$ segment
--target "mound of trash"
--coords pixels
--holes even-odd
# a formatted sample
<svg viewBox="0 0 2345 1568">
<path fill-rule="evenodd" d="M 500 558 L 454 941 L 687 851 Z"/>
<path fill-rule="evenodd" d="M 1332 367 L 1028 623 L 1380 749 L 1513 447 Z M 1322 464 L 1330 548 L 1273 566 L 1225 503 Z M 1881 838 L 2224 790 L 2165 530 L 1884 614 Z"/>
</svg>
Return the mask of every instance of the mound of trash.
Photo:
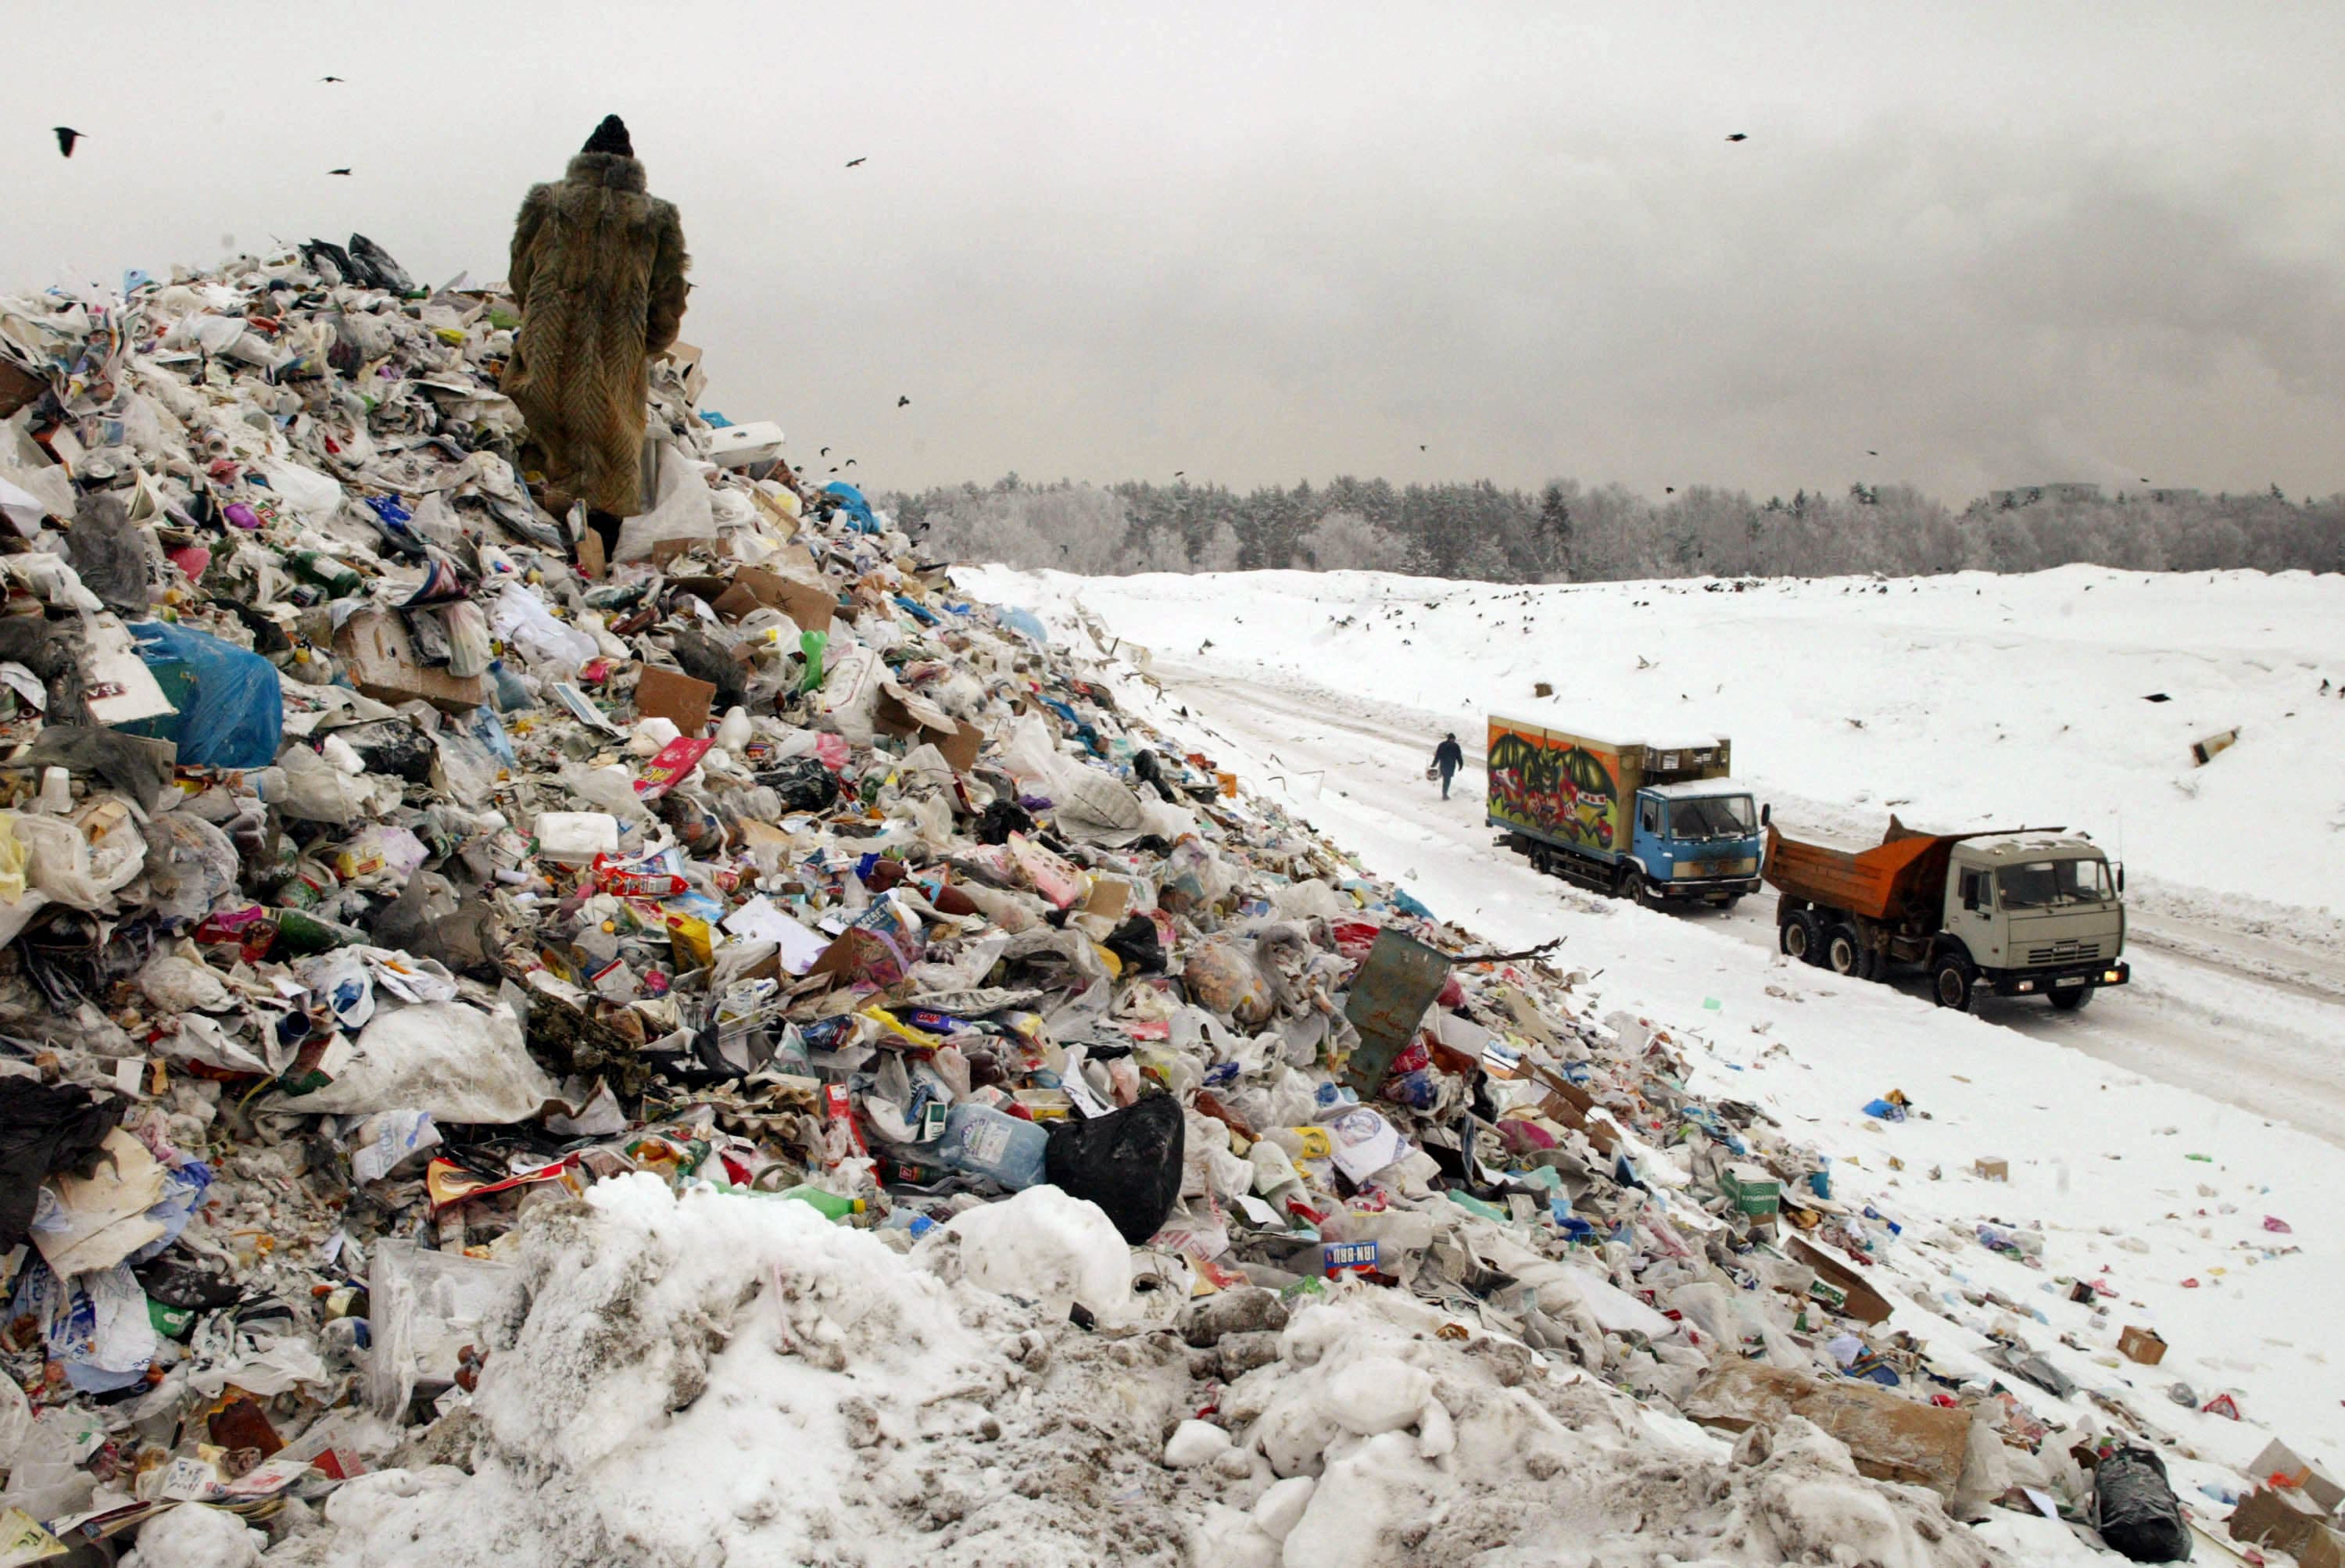
<svg viewBox="0 0 2345 1568">
<path fill-rule="evenodd" d="M 1114 679 L 1020 613 L 972 601 L 852 485 L 807 484 L 780 458 L 781 433 L 699 410 L 696 350 L 653 367 L 645 514 L 624 521 L 612 558 L 533 500 L 520 422 L 496 384 L 516 323 L 496 288 L 414 289 L 381 248 L 354 239 L 126 289 L 0 300 L 0 1215 L 10 1297 L 0 1430 L 10 1561 L 130 1544 L 154 1563 L 1023 1563 L 1994 1562 L 1966 1524 L 1996 1505 L 2088 1521 L 2091 1464 L 2128 1451 L 2117 1420 L 2037 1420 L 2016 1389 L 2031 1365 L 1934 1353 L 1865 1276 L 1909 1240 L 1756 1106 L 1696 1098 L 1669 1031 L 1597 1004 L 1545 953 L 1494 954 L 1118 701 Z M 2127 1508 L 2180 1507 L 2132 1464 Z"/>
</svg>

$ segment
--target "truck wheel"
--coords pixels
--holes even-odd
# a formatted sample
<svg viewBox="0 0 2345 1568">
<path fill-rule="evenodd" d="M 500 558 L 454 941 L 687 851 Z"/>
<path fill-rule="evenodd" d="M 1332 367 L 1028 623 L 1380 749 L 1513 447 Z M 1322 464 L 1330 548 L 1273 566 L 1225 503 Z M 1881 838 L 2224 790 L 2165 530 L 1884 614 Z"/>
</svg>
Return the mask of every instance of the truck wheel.
<svg viewBox="0 0 2345 1568">
<path fill-rule="evenodd" d="M 1836 974 L 1860 977 L 1866 954 L 1853 929 L 1844 923 L 1836 923 L 1824 933 L 1824 963 Z"/>
<path fill-rule="evenodd" d="M 1779 929 L 1779 941 L 1782 952 L 1793 959 L 1812 964 L 1820 962 L 1822 945 L 1819 924 L 1812 911 L 1802 910 L 1795 912 L 1782 921 Z"/>
<path fill-rule="evenodd" d="M 2068 990 L 2055 990 L 2048 993 L 2048 1001 L 2056 1010 L 2066 1012 L 2079 1011 L 2089 1003 L 2095 993 L 2095 988 L 2089 985 Z"/>
<path fill-rule="evenodd" d="M 1967 1012 L 1971 1005 L 1975 977 L 1975 968 L 1965 956 L 1957 952 L 1946 952 L 1938 957 L 1932 969 L 1932 984 L 1934 999 L 1938 1005 L 1960 1012 Z"/>
<path fill-rule="evenodd" d="M 1637 902 L 1645 908 L 1658 911 L 1665 908 L 1666 901 L 1659 887 L 1650 878 L 1639 875 L 1635 880 L 1634 893 Z"/>
</svg>

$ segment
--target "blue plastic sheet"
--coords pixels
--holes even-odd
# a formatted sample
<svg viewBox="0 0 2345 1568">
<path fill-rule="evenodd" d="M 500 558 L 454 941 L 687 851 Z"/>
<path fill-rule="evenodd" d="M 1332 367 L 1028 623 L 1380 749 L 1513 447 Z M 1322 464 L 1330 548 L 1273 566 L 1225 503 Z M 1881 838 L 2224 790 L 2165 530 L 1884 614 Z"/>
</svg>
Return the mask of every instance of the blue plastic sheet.
<svg viewBox="0 0 2345 1568">
<path fill-rule="evenodd" d="M 180 709 L 175 720 L 162 719 L 164 738 L 177 741 L 179 765 L 238 769 L 264 769 L 273 761 L 285 735 L 279 672 L 262 657 L 205 633 L 165 621 L 136 623 L 129 627 L 139 654 Z"/>
</svg>

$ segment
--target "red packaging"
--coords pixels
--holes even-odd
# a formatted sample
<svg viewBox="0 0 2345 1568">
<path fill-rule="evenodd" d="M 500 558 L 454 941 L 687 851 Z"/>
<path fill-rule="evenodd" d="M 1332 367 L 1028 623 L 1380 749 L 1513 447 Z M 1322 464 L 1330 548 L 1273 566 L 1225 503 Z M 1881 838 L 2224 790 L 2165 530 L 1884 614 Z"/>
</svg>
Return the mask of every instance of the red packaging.
<svg viewBox="0 0 2345 1568">
<path fill-rule="evenodd" d="M 834 1166 L 845 1158 L 868 1156 L 868 1146 L 856 1123 L 850 1095 L 844 1084 L 825 1085 L 823 1095 L 826 1137 L 827 1164 Z"/>
<path fill-rule="evenodd" d="M 621 898 L 667 898 L 688 891 L 691 885 L 683 877 L 664 871 L 645 871 L 631 870 L 623 862 L 613 862 L 609 857 L 598 854 L 590 868 L 593 880 L 601 891 Z"/>
<path fill-rule="evenodd" d="M 634 789 L 641 799 L 650 800 L 661 798 L 690 774 L 715 744 L 712 738 L 695 739 L 680 738 L 665 746 L 645 768 L 641 778 L 635 781 Z"/>
</svg>

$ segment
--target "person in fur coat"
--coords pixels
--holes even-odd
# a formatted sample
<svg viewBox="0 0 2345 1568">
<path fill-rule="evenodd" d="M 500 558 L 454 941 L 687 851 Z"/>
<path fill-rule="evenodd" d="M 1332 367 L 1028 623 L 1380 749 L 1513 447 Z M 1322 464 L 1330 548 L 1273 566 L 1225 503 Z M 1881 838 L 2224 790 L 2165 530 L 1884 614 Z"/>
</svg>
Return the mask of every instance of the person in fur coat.
<svg viewBox="0 0 2345 1568">
<path fill-rule="evenodd" d="M 616 115 L 606 117 L 557 183 L 533 185 L 522 206 L 512 246 L 508 282 L 523 319 L 502 386 L 519 409 L 545 466 L 544 505 L 559 517 L 582 500 L 609 556 L 614 554 L 618 520 L 642 511 L 640 453 L 645 417 L 648 360 L 674 343 L 685 306 L 687 258 L 677 209 L 647 194 L 645 174 Z"/>
</svg>

